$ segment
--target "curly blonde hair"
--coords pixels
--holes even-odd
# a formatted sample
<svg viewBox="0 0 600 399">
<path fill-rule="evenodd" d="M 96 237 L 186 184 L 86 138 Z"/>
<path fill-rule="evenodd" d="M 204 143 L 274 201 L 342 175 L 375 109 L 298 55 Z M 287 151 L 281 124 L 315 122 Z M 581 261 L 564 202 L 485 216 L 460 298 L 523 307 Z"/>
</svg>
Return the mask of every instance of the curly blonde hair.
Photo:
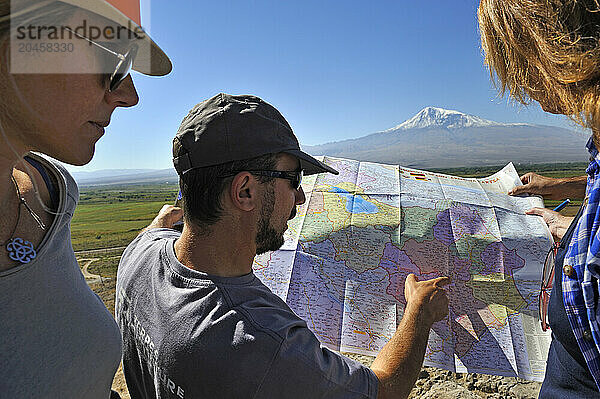
<svg viewBox="0 0 600 399">
<path fill-rule="evenodd" d="M 545 110 L 566 115 L 583 126 L 592 128 L 595 132 L 600 130 L 600 0 L 481 0 L 478 10 L 478 16 L 482 47 L 491 78 L 499 87 L 502 95 L 508 90 L 512 97 L 523 104 L 528 104 L 531 99 L 539 102 Z"/>
</svg>

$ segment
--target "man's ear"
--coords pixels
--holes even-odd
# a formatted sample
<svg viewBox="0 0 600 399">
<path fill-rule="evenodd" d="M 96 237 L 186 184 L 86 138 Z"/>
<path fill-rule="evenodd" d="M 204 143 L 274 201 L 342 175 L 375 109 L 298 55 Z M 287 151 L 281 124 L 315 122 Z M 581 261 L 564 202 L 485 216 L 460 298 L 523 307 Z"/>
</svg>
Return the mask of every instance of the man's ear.
<svg viewBox="0 0 600 399">
<path fill-rule="evenodd" d="M 230 190 L 229 195 L 233 205 L 239 209 L 245 211 L 251 211 L 257 207 L 258 193 L 258 183 L 254 176 L 248 172 L 240 172 L 234 177 L 230 186 Z"/>
</svg>

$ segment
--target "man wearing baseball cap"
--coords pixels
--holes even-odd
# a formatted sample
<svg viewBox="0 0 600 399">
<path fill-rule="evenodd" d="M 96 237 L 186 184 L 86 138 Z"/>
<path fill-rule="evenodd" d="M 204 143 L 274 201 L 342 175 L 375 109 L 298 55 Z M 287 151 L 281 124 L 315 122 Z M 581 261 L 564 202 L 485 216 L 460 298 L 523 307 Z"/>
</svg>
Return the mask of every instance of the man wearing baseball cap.
<svg viewBox="0 0 600 399">
<path fill-rule="evenodd" d="M 277 249 L 282 245 L 288 220 L 295 216 L 297 206 L 306 201 L 301 185 L 302 174 L 339 173 L 302 151 L 288 123 L 274 107 L 255 96 L 245 95 L 234 96 L 221 93 L 195 106 L 184 119 L 175 137 L 173 145 L 174 165 L 180 177 L 185 223 L 182 233 L 159 226 L 172 224 L 180 214 L 176 208 L 165 206 L 153 223 L 129 245 L 122 257 L 117 277 L 116 314 L 124 339 L 124 372 L 132 398 L 168 397 L 195 398 L 368 398 L 407 397 L 420 370 L 431 324 L 446 315 L 448 300 L 442 287 L 447 278 L 418 283 L 412 274 L 406 281 L 407 308 L 397 331 L 369 369 L 322 346 L 303 320 L 252 274 L 254 255 Z"/>
</svg>

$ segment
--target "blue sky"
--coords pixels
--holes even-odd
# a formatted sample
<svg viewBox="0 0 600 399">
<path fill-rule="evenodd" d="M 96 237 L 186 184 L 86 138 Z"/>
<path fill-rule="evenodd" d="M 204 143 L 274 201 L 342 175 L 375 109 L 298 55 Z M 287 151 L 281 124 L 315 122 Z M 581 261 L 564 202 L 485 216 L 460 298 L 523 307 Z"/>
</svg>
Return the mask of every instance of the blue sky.
<svg viewBox="0 0 600 399">
<path fill-rule="evenodd" d="M 500 122 L 525 122 L 575 128 L 565 117 L 545 114 L 535 103 L 526 108 L 499 97 L 483 64 L 477 28 L 475 0 L 383 1 L 374 2 L 330 0 L 320 1 L 243 0 L 206 1 L 151 1 L 150 34 L 169 55 L 174 65 L 173 73 L 163 78 L 147 77 L 134 72 L 133 77 L 140 96 L 140 103 L 134 108 L 117 110 L 105 135 L 96 146 L 96 155 L 90 164 L 73 170 L 93 170 L 115 168 L 146 168 L 161 169 L 171 167 L 171 141 L 183 117 L 193 105 L 219 92 L 256 94 L 277 107 L 292 125 L 301 143 L 311 145 L 361 136 L 397 125 L 428 105 L 457 110 Z"/>
</svg>

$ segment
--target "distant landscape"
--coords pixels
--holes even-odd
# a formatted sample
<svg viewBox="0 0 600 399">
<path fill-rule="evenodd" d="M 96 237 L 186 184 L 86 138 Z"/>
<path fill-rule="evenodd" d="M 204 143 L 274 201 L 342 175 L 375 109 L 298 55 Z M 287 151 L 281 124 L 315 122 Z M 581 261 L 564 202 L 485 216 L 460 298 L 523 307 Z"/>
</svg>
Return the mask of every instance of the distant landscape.
<svg viewBox="0 0 600 399">
<path fill-rule="evenodd" d="M 520 123 L 504 123 L 487 120 L 457 111 L 431 107 L 427 107 L 408 120 L 394 127 L 381 132 L 377 132 L 358 138 L 312 146 L 303 146 L 304 150 L 313 155 L 325 155 L 367 161 L 393 164 L 420 169 L 473 167 L 497 165 L 503 165 L 509 162 L 526 165 L 553 162 L 585 162 L 587 158 L 585 148 L 590 133 L 549 126 Z"/>
<path fill-rule="evenodd" d="M 71 172 L 80 187 L 93 186 L 121 185 L 134 184 L 141 184 L 145 183 L 150 184 L 178 182 L 178 176 L 176 172 L 172 167 L 168 169 L 119 169 L 101 170 L 93 172 Z"/>
<path fill-rule="evenodd" d="M 302 146 L 303 150 L 315 156 L 327 156 L 390 164 L 433 171 L 446 171 L 459 174 L 493 171 L 511 162 L 521 169 L 547 168 L 548 164 L 558 164 L 559 169 L 570 168 L 563 165 L 576 163 L 587 164 L 585 145 L 590 135 L 581 131 L 548 126 L 520 123 L 504 123 L 487 120 L 456 111 L 432 107 L 427 107 L 405 122 L 384 131 L 368 134 L 363 137 L 313 146 Z M 140 183 L 153 184 L 178 182 L 178 176 L 173 168 L 165 169 L 113 169 L 88 172 L 74 170 L 73 175 L 79 185 L 84 187 Z"/>
</svg>

